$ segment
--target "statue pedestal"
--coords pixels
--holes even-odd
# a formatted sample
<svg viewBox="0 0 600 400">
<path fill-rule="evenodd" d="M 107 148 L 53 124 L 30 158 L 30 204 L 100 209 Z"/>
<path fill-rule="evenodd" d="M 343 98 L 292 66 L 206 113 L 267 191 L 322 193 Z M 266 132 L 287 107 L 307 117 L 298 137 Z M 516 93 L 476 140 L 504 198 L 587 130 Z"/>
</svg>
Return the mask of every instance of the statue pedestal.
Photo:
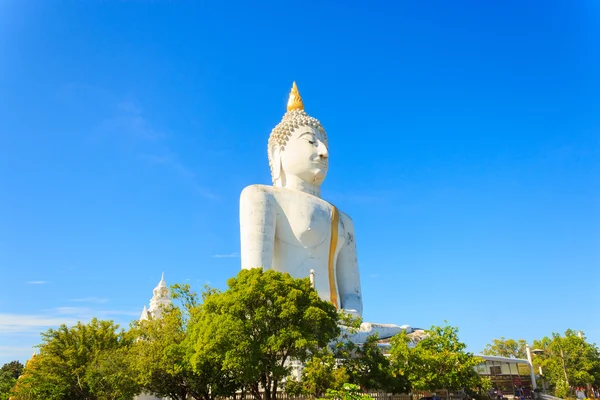
<svg viewBox="0 0 600 400">
<path fill-rule="evenodd" d="M 354 332 L 349 328 L 342 327 L 342 335 L 346 335 L 350 341 L 356 344 L 364 343 L 368 337 L 377 334 L 380 340 L 388 339 L 403 331 L 407 334 L 416 338 L 422 336 L 423 329 L 413 328 L 408 325 L 399 326 L 394 324 L 386 324 L 363 322 L 358 330 Z"/>
</svg>

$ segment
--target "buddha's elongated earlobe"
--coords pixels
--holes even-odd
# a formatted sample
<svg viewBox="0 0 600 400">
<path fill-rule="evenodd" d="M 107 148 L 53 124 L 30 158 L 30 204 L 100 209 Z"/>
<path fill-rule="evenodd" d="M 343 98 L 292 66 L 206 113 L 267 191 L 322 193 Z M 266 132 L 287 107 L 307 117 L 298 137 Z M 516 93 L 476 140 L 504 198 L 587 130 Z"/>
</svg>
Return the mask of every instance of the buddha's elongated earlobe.
<svg viewBox="0 0 600 400">
<path fill-rule="evenodd" d="M 276 145 L 269 148 L 271 162 L 272 172 L 272 179 L 274 184 L 280 179 L 282 166 L 281 159 L 281 146 Z"/>
</svg>

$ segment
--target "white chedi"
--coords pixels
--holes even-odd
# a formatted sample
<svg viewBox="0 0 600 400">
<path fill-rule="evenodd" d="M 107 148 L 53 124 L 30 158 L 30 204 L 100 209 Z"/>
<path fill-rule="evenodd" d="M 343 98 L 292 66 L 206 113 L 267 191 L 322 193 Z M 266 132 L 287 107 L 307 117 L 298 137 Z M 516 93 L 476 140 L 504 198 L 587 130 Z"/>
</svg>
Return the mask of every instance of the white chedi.
<svg viewBox="0 0 600 400">
<path fill-rule="evenodd" d="M 150 306 L 148 309 L 145 304 L 139 320 L 142 321 L 151 319 L 160 318 L 162 314 L 162 310 L 172 303 L 169 295 L 169 291 L 164 278 L 164 272 L 163 272 L 160 280 L 156 287 L 153 290 L 153 295 L 150 301 Z M 164 400 L 147 393 L 143 393 L 135 397 L 135 400 Z"/>
<path fill-rule="evenodd" d="M 162 310 L 166 307 L 171 304 L 171 300 L 169 294 L 169 290 L 164 279 L 164 273 L 163 271 L 161 279 L 153 291 L 153 295 L 150 301 L 150 305 L 148 309 L 145 304 L 139 320 L 147 320 L 151 318 L 159 318 L 162 314 Z"/>
<path fill-rule="evenodd" d="M 240 197 L 240 221 L 241 265 L 244 270 L 259 267 L 288 273 L 297 278 L 311 277 L 314 286 L 320 297 L 353 316 L 362 317 L 363 305 L 354 231 L 352 219 L 332 204 L 322 199 L 320 188 L 327 174 L 329 163 L 329 145 L 326 133 L 319 121 L 305 113 L 302 100 L 294 82 L 288 102 L 287 111 L 282 120 L 272 131 L 268 141 L 268 157 L 274 186 L 250 185 L 243 190 Z M 376 333 L 383 339 L 403 331 L 412 332 L 411 327 L 387 324 L 363 323 L 359 331 L 351 339 L 361 343 L 366 336 Z"/>
</svg>

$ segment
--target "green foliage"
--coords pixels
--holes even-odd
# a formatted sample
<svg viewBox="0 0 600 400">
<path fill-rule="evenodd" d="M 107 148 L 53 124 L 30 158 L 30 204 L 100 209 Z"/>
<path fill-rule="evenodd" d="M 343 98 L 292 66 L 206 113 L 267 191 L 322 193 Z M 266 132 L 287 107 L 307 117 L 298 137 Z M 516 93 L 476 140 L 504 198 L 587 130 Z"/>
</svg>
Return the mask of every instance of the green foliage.
<svg viewBox="0 0 600 400">
<path fill-rule="evenodd" d="M 285 389 L 286 393 L 293 395 L 305 395 L 315 397 L 322 397 L 328 389 L 339 390 L 342 388 L 344 383 L 348 381 L 348 375 L 344 367 L 337 365 L 336 359 L 330 350 L 327 348 L 314 354 L 306 363 L 303 368 L 300 382 L 288 378 Z"/>
<path fill-rule="evenodd" d="M 72 400 L 83 399 L 89 400 L 111 398 L 132 399 L 139 389 L 125 373 L 119 373 L 118 377 L 113 376 L 127 366 L 123 362 L 122 352 L 132 341 L 111 321 L 100 321 L 94 318 L 89 324 L 80 323 L 72 327 L 62 325 L 57 329 L 51 329 L 42 334 L 43 343 L 39 345 L 40 353 L 27 363 L 26 367 L 14 390 L 16 398 L 58 400 L 67 398 Z"/>
<path fill-rule="evenodd" d="M 8 400 L 10 396 L 10 392 L 12 388 L 16 383 L 17 379 L 12 377 L 10 373 L 6 372 L 0 371 L 0 400 Z"/>
<path fill-rule="evenodd" d="M 555 386 L 554 393 L 556 397 L 563 399 L 567 398 L 569 394 L 569 386 L 566 381 L 560 379 L 556 382 Z"/>
<path fill-rule="evenodd" d="M 458 340 L 458 328 L 447 326 L 441 327 L 433 326 L 426 332 L 427 336 L 415 345 L 411 347 L 409 337 L 403 333 L 399 334 L 392 338 L 392 346 L 391 350 L 392 366 L 396 374 L 407 378 L 413 388 L 419 390 L 428 390 L 445 389 L 451 391 L 457 391 L 461 389 L 478 387 L 483 384 L 481 378 L 476 372 L 474 367 L 484 361 L 480 358 L 476 357 L 471 353 L 465 351 L 466 345 Z"/>
<path fill-rule="evenodd" d="M 409 383 L 405 376 L 400 374 L 395 374 L 391 367 L 390 359 L 386 357 L 378 346 L 378 336 L 372 335 L 367 338 L 363 344 L 358 345 L 351 342 L 345 343 L 338 355 L 349 376 L 349 382 L 358 385 L 363 391 L 382 391 L 388 393 L 404 393 L 408 391 Z"/>
<path fill-rule="evenodd" d="M 588 343 L 583 335 L 580 337 L 574 330 L 567 330 L 563 336 L 554 332 L 551 337 L 544 337 L 543 339 L 534 341 L 533 348 L 541 350 L 541 354 L 535 355 L 533 360 L 536 365 L 542 366 L 545 379 L 558 390 L 563 383 L 569 386 L 585 386 L 587 383 L 596 385 L 600 384 L 600 351 L 596 345 Z"/>
<path fill-rule="evenodd" d="M 10 396 L 10 391 L 12 387 L 16 384 L 18 378 L 21 374 L 24 368 L 22 364 L 18 361 L 12 361 L 5 364 L 0 368 L 0 400 L 8 400 Z"/>
<path fill-rule="evenodd" d="M 483 354 L 487 355 L 491 355 L 510 358 L 516 358 L 525 359 L 527 356 L 526 352 L 526 348 L 527 344 L 525 340 L 520 339 L 516 341 L 513 339 L 505 339 L 503 336 L 499 339 L 494 339 L 491 343 L 487 344 L 485 350 L 484 348 Z"/>
<path fill-rule="evenodd" d="M 100 351 L 96 357 L 89 364 L 85 374 L 85 379 L 92 393 L 99 399 L 129 399 L 140 393 L 140 388 L 133 376 L 130 370 L 130 366 L 127 359 L 128 351 L 127 347 Z"/>
<path fill-rule="evenodd" d="M 190 354 L 192 350 L 186 334 L 187 324 L 198 305 L 197 295 L 191 291 L 189 285 L 174 285 L 172 288 L 173 298 L 181 301 L 181 307 L 169 306 L 164 309 L 160 318 L 137 322 L 133 324 L 131 334 L 136 337 L 136 342 L 131 346 L 128 359 L 137 382 L 143 387 L 145 392 L 154 394 L 159 397 L 167 397 L 177 400 L 185 400 L 189 397 L 196 399 L 212 399 L 216 394 L 229 395 L 233 393 L 232 389 L 223 391 L 222 385 L 223 377 L 220 364 L 214 364 L 212 368 L 208 369 L 204 366 L 195 370 L 190 361 Z"/>
<path fill-rule="evenodd" d="M 481 377 L 480 379 L 480 383 L 478 387 L 482 393 L 486 393 L 490 390 L 492 389 L 493 385 L 490 377 Z"/>
<path fill-rule="evenodd" d="M 368 395 L 362 393 L 358 385 L 346 383 L 342 388 L 338 390 L 328 389 L 324 399 L 335 400 L 372 400 L 372 397 Z"/>
<path fill-rule="evenodd" d="M 5 364 L 0 368 L 0 374 L 6 374 L 10 377 L 16 379 L 20 376 L 24 368 L 23 364 L 20 362 L 15 360 Z"/>
<path fill-rule="evenodd" d="M 195 371 L 200 372 L 207 363 L 222 365 L 222 369 L 237 379 L 238 384 L 248 389 L 256 399 L 260 399 L 259 386 L 265 389 L 265 399 L 275 399 L 277 389 L 281 381 L 289 375 L 289 367 L 286 363 L 291 360 L 305 361 L 314 353 L 323 348 L 339 334 L 338 322 L 339 316 L 334 306 L 320 298 L 315 290 L 311 288 L 309 279 L 294 279 L 288 274 L 257 268 L 243 271 L 228 281 L 229 288 L 226 292 L 210 291 L 204 292 L 204 304 L 198 308 L 192 317 L 189 329 L 189 339 L 194 347 L 191 361 Z"/>
</svg>

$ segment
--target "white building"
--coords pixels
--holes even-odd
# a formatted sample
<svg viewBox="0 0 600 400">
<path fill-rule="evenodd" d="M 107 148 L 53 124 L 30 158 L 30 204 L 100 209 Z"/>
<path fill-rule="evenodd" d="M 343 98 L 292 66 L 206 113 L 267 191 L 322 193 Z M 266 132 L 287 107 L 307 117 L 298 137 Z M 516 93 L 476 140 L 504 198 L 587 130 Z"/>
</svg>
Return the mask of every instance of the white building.
<svg viewBox="0 0 600 400">
<path fill-rule="evenodd" d="M 171 304 L 171 301 L 168 288 L 164 279 L 164 273 L 163 271 L 160 281 L 154 289 L 152 298 L 148 309 L 145 304 L 140 317 L 139 321 L 147 320 L 151 318 L 161 318 L 163 308 Z M 156 397 L 145 393 L 143 393 L 134 399 L 136 400 L 163 400 Z"/>
<path fill-rule="evenodd" d="M 169 292 L 168 288 L 164 279 L 164 271 L 158 284 L 154 289 L 152 298 L 150 300 L 150 305 L 148 309 L 145 304 L 139 320 L 148 320 L 150 317 L 155 318 L 159 318 L 162 314 L 162 309 L 167 306 L 171 304 L 171 300 L 169 296 Z"/>
</svg>

